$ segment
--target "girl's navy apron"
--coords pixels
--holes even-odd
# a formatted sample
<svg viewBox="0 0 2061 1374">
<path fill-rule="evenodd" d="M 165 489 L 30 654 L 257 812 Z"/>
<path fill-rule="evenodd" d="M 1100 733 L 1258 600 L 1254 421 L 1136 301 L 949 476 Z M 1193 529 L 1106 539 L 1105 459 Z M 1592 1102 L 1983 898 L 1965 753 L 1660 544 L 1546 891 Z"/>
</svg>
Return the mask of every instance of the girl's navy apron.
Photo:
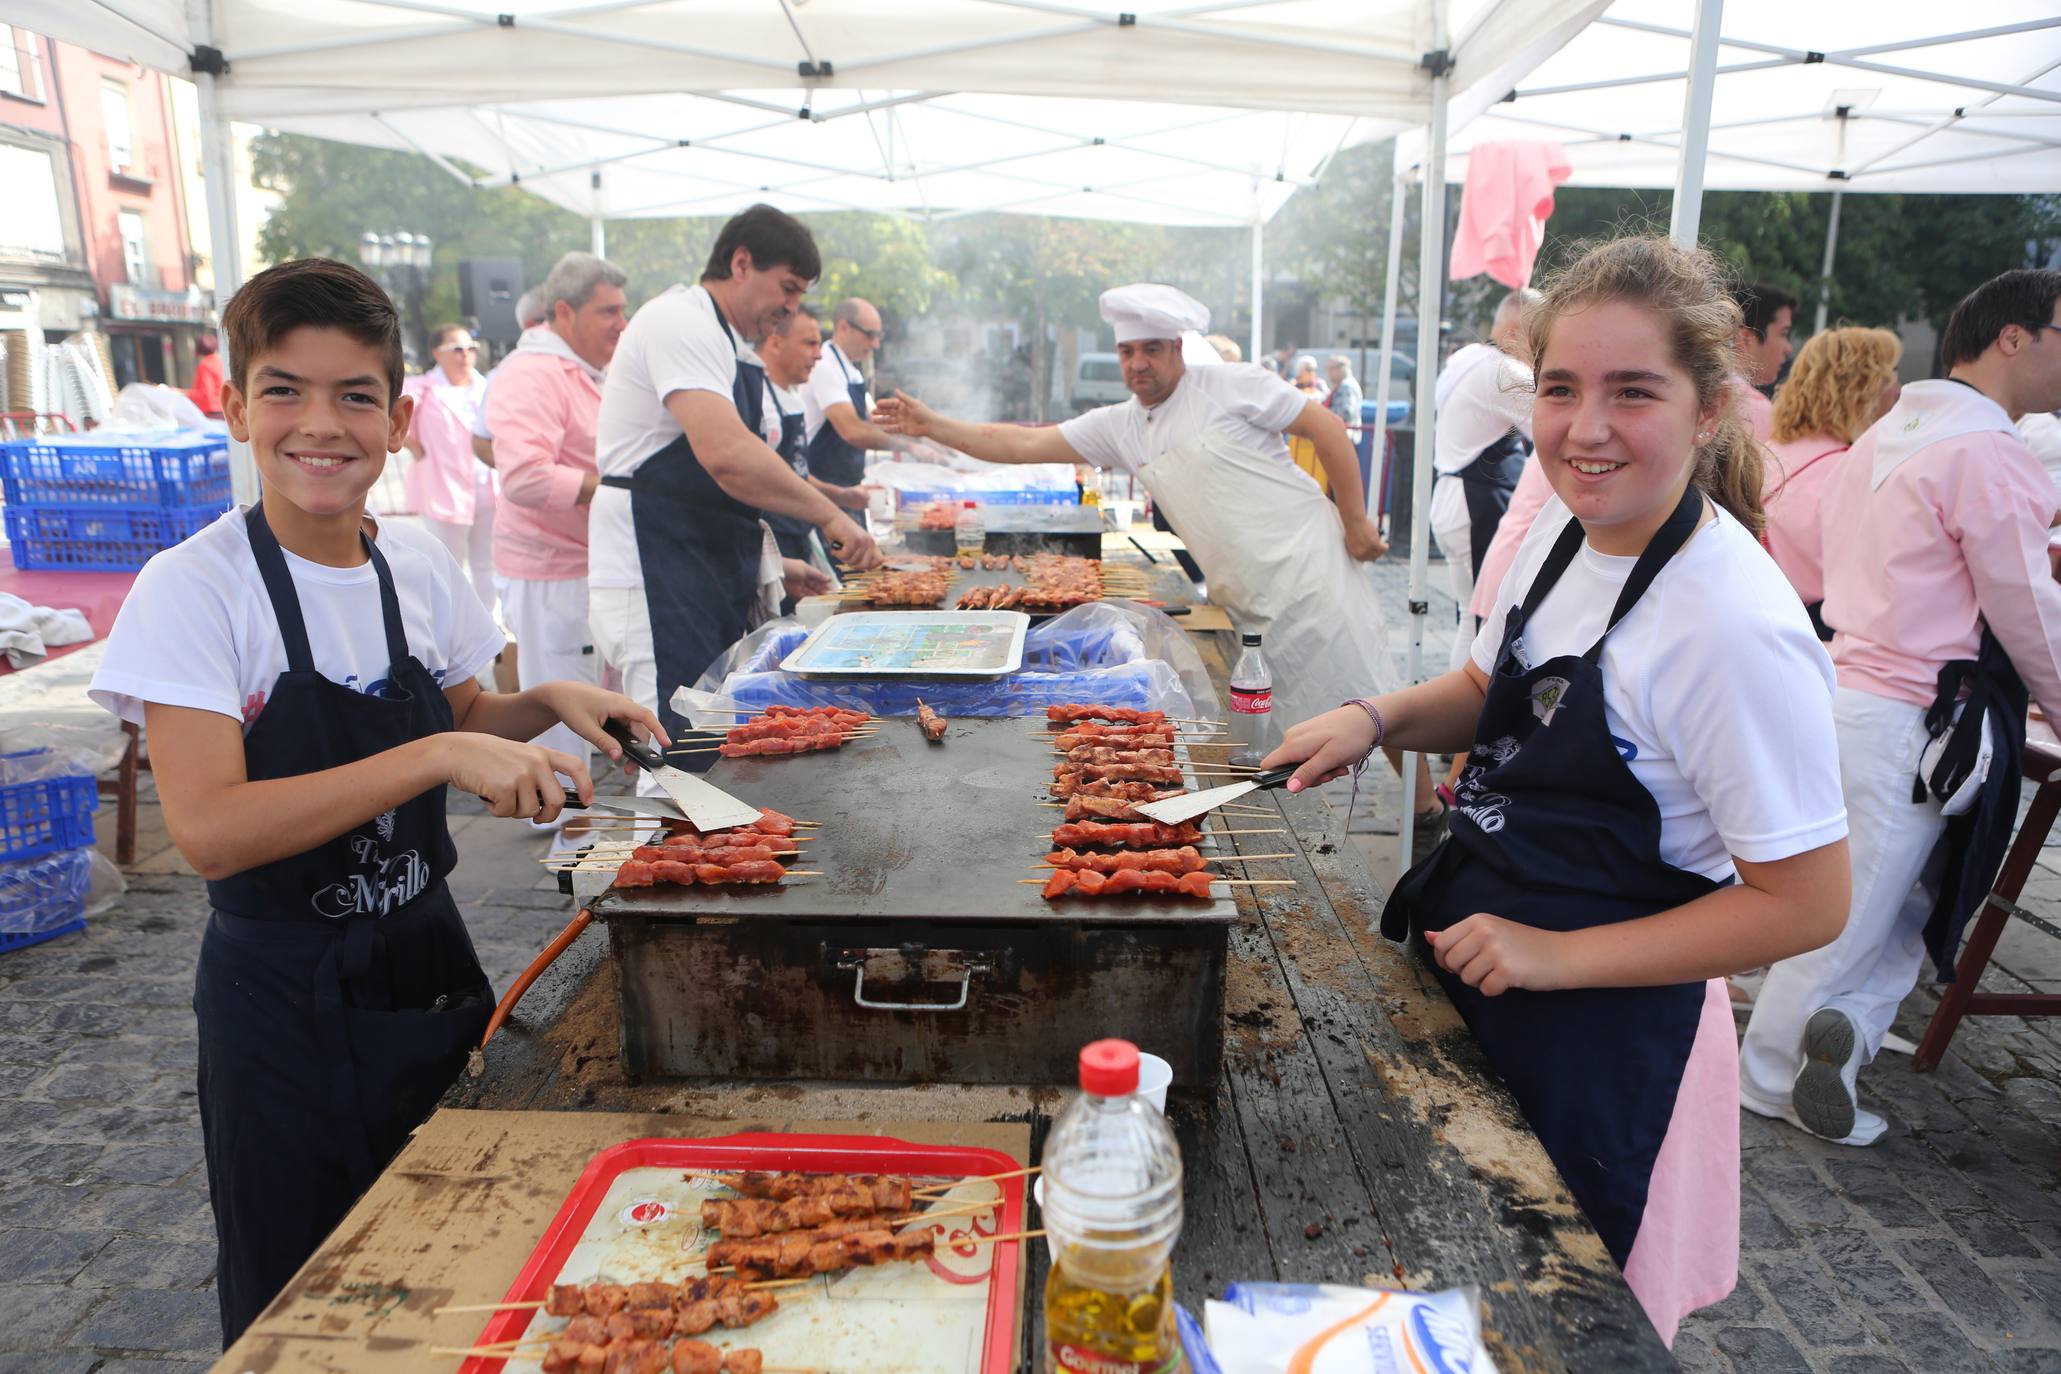
<svg viewBox="0 0 2061 1374">
<path fill-rule="evenodd" d="M 731 497 L 703 467 L 684 432 L 645 460 L 632 475 L 602 477 L 602 484 L 628 490 L 654 649 L 659 715 L 670 736 L 689 731 L 689 723 L 672 709 L 671 698 L 678 687 L 694 685 L 708 666 L 749 630 L 763 543 L 759 510 Z M 764 386 L 762 369 L 737 358 L 732 397 L 741 420 L 754 435 L 762 433 Z M 711 300 L 714 315 L 735 351 L 737 339 L 719 304 Z"/>
<path fill-rule="evenodd" d="M 1488 549 L 1510 503 L 1532 445 L 1514 429 L 1480 451 L 1467 466 L 1454 475 L 1462 484 L 1470 525 L 1471 566 L 1478 571 L 1483 566 Z"/>
<path fill-rule="evenodd" d="M 218 1288 L 226 1347 L 253 1321 L 311 1255 L 454 1080 L 485 1028 L 494 1001 L 444 880 L 456 858 L 445 820 L 445 788 L 440 785 L 338 838 L 207 885 L 213 913 L 202 941 L 194 999 L 199 1035 L 199 1100 L 218 1241 Z M 245 739 L 246 771 L 252 781 L 294 777 L 348 764 L 453 727 L 452 712 L 437 681 L 409 651 L 392 577 L 380 549 L 364 541 L 377 581 L 390 665 L 385 679 L 361 693 L 317 673 L 292 576 L 259 504 L 245 514 L 249 537 L 289 659 Z"/>
<path fill-rule="evenodd" d="M 1660 855 L 1661 814 L 1607 730 L 1601 662 L 1603 636 L 1587 651 L 1526 668 L 1519 655 L 1523 628 L 1582 547 L 1583 527 L 1571 518 L 1520 607 L 1512 607 L 1452 816 L 1450 838 L 1402 878 L 1383 915 L 1383 932 L 1391 939 L 1442 930 L 1478 911 L 1553 931 L 1571 931 L 1640 918 L 1687 903 L 1718 888 L 1712 879 L 1671 866 Z M 1514 989 L 1489 998 L 1436 965 L 1432 965 L 1620 1267 L 1639 1231 L 1650 1177 L 1700 1021 L 1705 983 L 1542 992 Z M 1695 528 L 1704 500 L 1693 484 L 1637 561 L 1612 611 L 1604 636 L 1624 617 Z"/>
<path fill-rule="evenodd" d="M 800 412 L 788 413 L 780 404 L 777 392 L 769 387 L 765 394 L 770 399 L 781 424 L 781 438 L 776 450 L 798 476 L 807 479 L 811 471 L 802 441 L 805 428 L 805 416 Z M 812 558 L 811 537 L 817 527 L 798 517 L 766 512 L 763 517 L 771 528 L 783 556 L 808 562 Z"/>
<path fill-rule="evenodd" d="M 811 472 L 825 483 L 842 486 L 857 486 L 863 482 L 865 473 L 865 455 L 863 451 L 845 441 L 827 417 L 807 447 L 807 461 Z M 854 370 L 834 343 L 827 345 L 827 351 L 835 357 L 841 372 L 846 378 L 848 394 L 856 416 L 862 421 L 870 418 L 864 377 L 854 378 Z"/>
</svg>

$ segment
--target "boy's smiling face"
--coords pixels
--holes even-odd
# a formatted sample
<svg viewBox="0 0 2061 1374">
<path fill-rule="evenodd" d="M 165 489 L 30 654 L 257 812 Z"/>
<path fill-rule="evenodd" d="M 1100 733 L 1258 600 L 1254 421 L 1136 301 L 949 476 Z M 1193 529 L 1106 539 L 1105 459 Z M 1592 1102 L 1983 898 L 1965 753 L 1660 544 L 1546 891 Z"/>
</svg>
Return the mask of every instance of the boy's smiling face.
<svg viewBox="0 0 2061 1374">
<path fill-rule="evenodd" d="M 225 386 L 223 412 L 232 436 L 249 444 L 269 497 L 282 498 L 312 516 L 357 516 L 372 485 L 382 473 L 388 454 L 400 448 L 409 429 L 413 399 L 391 396 L 382 351 L 332 327 L 308 325 L 292 329 L 244 364 L 245 387 Z"/>
</svg>

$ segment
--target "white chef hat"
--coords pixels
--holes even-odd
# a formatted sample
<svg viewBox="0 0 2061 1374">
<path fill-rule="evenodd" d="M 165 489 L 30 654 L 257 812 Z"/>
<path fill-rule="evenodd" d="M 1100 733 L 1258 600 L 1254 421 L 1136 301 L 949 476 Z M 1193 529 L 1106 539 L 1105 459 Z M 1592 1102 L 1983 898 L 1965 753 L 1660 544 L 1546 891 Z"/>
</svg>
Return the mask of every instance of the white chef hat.
<svg viewBox="0 0 2061 1374">
<path fill-rule="evenodd" d="M 1184 365 L 1188 367 L 1218 365 L 1224 361 L 1217 349 L 1198 330 L 1185 330 L 1180 337 L 1181 351 Z"/>
<path fill-rule="evenodd" d="M 1107 290 L 1100 296 L 1100 314 L 1115 330 L 1115 340 L 1118 344 L 1146 339 L 1178 339 L 1184 331 L 1208 329 L 1210 318 L 1208 309 L 1185 293 L 1171 286 L 1153 283 L 1139 283 Z"/>
</svg>

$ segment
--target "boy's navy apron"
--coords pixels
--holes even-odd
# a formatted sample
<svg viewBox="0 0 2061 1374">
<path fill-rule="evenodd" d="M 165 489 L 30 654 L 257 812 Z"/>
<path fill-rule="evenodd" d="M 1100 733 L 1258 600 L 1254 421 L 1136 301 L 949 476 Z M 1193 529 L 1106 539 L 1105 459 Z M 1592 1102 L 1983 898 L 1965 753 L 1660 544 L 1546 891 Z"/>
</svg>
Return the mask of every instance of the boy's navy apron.
<svg viewBox="0 0 2061 1374">
<path fill-rule="evenodd" d="M 693 686 L 708 666 L 749 630 L 763 544 L 759 510 L 731 497 L 703 467 L 683 432 L 626 476 L 603 477 L 601 483 L 630 491 L 633 522 L 654 649 L 658 713 L 670 736 L 688 732 L 691 725 L 671 708 L 671 695 L 681 686 Z M 754 435 L 762 434 L 764 372 L 738 357 L 733 382 L 733 402 L 742 421 Z M 737 339 L 720 306 L 711 299 L 713 313 L 735 351 Z"/>
<path fill-rule="evenodd" d="M 807 447 L 807 460 L 810 472 L 826 483 L 842 486 L 858 486 L 863 482 L 865 473 L 865 453 L 842 438 L 827 416 Z M 850 400 L 857 418 L 863 421 L 870 418 L 864 378 L 853 378 L 854 370 L 833 342 L 826 350 L 835 357 L 841 373 L 845 376 Z"/>
<path fill-rule="evenodd" d="M 1633 775 L 1606 725 L 1600 639 L 1584 654 L 1557 657 L 1527 670 L 1517 656 L 1523 629 L 1583 545 L 1583 526 L 1571 518 L 1520 607 L 1512 607 L 1452 816 L 1450 838 L 1402 878 L 1383 915 L 1383 932 L 1392 939 L 1444 929 L 1478 911 L 1554 931 L 1571 931 L 1653 915 L 1717 890 L 1716 881 L 1669 865 L 1660 855 L 1661 817 L 1652 797 Z M 1489 998 L 1437 966 L 1432 966 L 1618 1264 L 1625 1264 L 1641 1224 L 1650 1177 L 1702 1015 L 1705 983 L 1542 992 L 1514 989 Z M 1637 561 L 1612 611 L 1604 636 L 1623 618 L 1694 529 L 1704 500 L 1693 484 Z"/>
<path fill-rule="evenodd" d="M 776 450 L 798 476 L 806 480 L 812 471 L 802 441 L 805 428 L 805 416 L 799 411 L 790 414 L 781 406 L 777 392 L 769 387 L 765 394 L 770 399 L 781 424 L 781 438 Z M 774 533 L 776 542 L 783 556 L 804 561 L 812 559 L 811 537 L 817 527 L 798 517 L 766 512 L 763 517 Z"/>
<path fill-rule="evenodd" d="M 483 1033 L 493 1004 L 492 993 L 444 881 L 455 860 L 441 784 L 335 840 L 208 884 L 212 915 L 201 946 L 194 1001 L 199 1033 L 199 1100 L 218 1241 L 218 1289 L 226 1346 L 275 1298 L 449 1087 Z M 244 519 L 289 660 L 243 742 L 250 781 L 299 776 L 345 765 L 453 727 L 452 713 L 438 683 L 408 649 L 392 575 L 377 545 L 364 541 L 378 584 L 389 661 L 386 680 L 360 693 L 316 672 L 293 578 L 259 504 Z"/>
<path fill-rule="evenodd" d="M 1525 462 L 1531 451 L 1531 444 L 1513 429 L 1478 453 L 1467 465 L 1454 475 L 1462 484 L 1470 525 L 1471 566 L 1478 572 L 1483 566 L 1488 549 L 1510 503 Z"/>
</svg>

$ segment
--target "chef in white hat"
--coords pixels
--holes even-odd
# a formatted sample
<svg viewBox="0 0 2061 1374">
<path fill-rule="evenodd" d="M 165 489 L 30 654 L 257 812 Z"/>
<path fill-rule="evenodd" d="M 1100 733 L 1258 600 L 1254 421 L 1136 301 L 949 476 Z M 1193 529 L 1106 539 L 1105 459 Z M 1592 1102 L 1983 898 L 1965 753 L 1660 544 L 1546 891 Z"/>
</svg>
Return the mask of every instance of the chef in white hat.
<svg viewBox="0 0 2061 1374">
<path fill-rule="evenodd" d="M 975 423 L 943 417 L 902 391 L 880 403 L 879 421 L 887 431 L 932 439 L 982 460 L 1010 463 L 1089 463 L 1134 474 L 1144 483 L 1203 569 L 1211 596 L 1244 630 L 1263 633 L 1287 719 L 1305 704 L 1321 710 L 1362 692 L 1352 674 L 1390 675 L 1382 616 L 1367 563 L 1387 548 L 1366 508 L 1357 454 L 1342 423 L 1323 406 L 1259 366 L 1236 362 L 1194 367 L 1184 360 L 1183 335 L 1208 330 L 1208 308 L 1174 287 L 1145 282 L 1103 292 L 1100 314 L 1112 326 L 1130 400 L 1077 415 L 1054 428 Z M 1310 440 L 1331 484 L 1336 505 L 1289 458 L 1287 436 Z"/>
</svg>

